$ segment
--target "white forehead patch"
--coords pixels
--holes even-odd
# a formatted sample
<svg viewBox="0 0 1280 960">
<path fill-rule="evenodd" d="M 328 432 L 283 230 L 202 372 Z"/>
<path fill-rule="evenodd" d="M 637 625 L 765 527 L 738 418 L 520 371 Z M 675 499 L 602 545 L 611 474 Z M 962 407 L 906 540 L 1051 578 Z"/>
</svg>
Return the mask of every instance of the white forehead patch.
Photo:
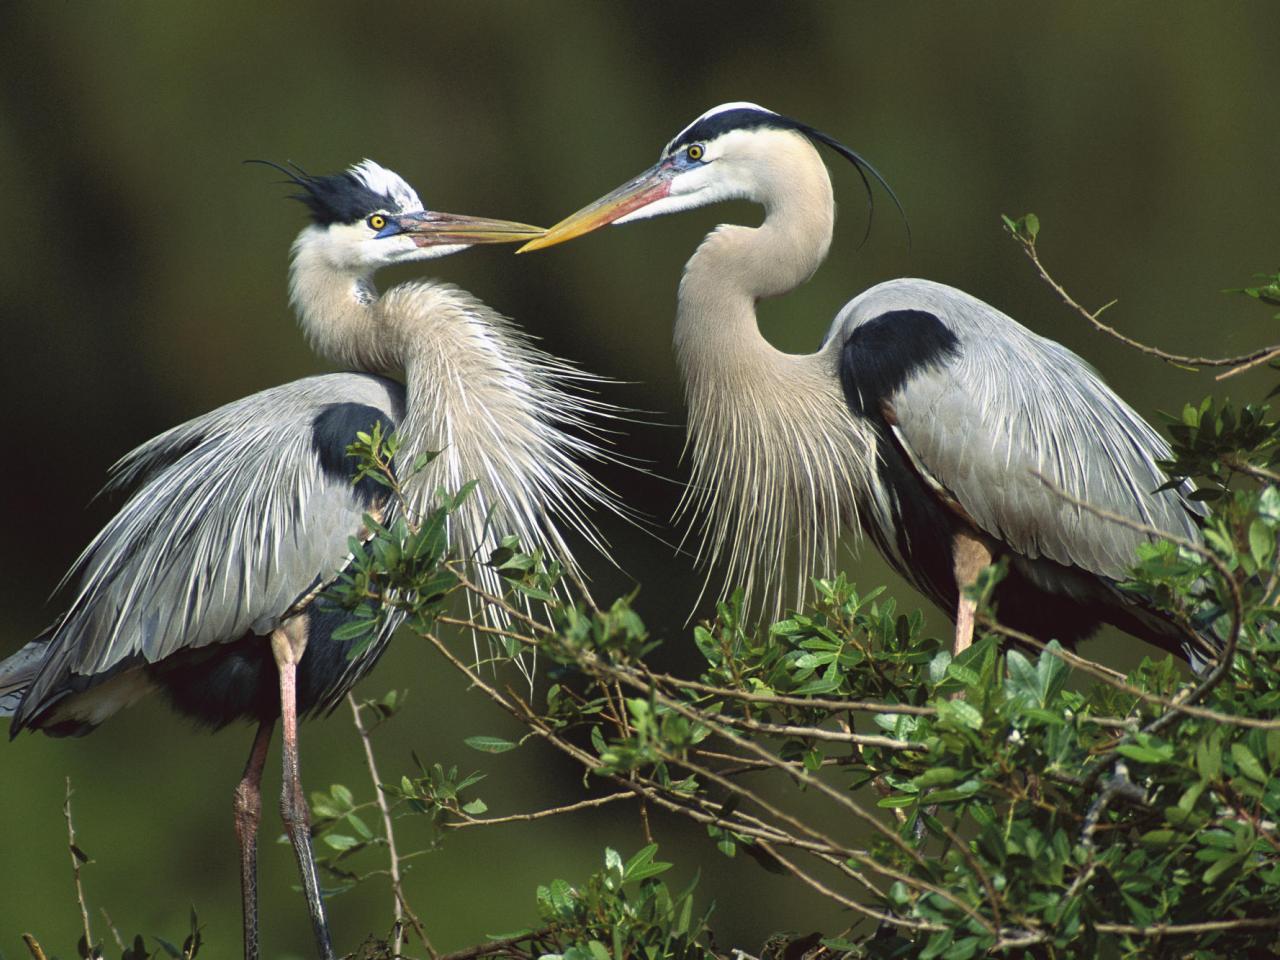
<svg viewBox="0 0 1280 960">
<path fill-rule="evenodd" d="M 389 197 L 401 213 L 422 212 L 424 207 L 415 190 L 397 174 L 370 159 L 366 159 L 350 168 L 349 173 L 358 179 L 373 192 Z"/>
</svg>

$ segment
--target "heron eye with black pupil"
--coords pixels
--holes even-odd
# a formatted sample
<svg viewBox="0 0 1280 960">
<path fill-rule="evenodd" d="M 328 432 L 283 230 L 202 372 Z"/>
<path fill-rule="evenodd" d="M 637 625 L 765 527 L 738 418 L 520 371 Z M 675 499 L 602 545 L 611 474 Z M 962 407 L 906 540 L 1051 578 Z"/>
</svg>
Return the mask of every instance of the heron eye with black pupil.
<svg viewBox="0 0 1280 960">
<path fill-rule="evenodd" d="M 693 144 L 688 147 L 686 153 L 689 160 L 696 161 L 701 160 L 704 153 L 704 148 L 699 144 Z"/>
<path fill-rule="evenodd" d="M 368 218 L 367 222 L 370 228 L 377 230 L 380 230 L 385 227 L 387 222 L 385 216 L 378 214 L 374 214 Z"/>
</svg>

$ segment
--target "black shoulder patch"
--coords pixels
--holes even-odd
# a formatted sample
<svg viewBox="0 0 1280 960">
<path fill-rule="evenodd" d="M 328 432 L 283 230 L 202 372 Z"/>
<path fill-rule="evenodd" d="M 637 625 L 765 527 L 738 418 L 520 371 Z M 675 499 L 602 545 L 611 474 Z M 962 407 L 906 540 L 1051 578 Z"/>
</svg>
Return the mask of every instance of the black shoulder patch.
<svg viewBox="0 0 1280 960">
<path fill-rule="evenodd" d="M 887 312 L 855 328 L 849 335 L 841 351 L 840 376 L 847 402 L 854 413 L 864 417 L 880 418 L 883 401 L 889 399 L 916 373 L 945 363 L 960 353 L 959 339 L 935 314 L 917 310 L 897 310 Z"/>
<path fill-rule="evenodd" d="M 350 483 L 357 466 L 357 459 L 347 454 L 347 447 L 356 440 L 356 432 L 369 432 L 377 422 L 381 425 L 384 436 L 394 432 L 396 425 L 387 412 L 366 404 L 354 403 L 336 403 L 328 406 L 314 418 L 312 429 L 312 447 L 325 474 L 340 482 Z M 385 489 L 367 476 L 352 487 L 356 495 L 366 506 L 371 506 L 385 497 Z"/>
</svg>

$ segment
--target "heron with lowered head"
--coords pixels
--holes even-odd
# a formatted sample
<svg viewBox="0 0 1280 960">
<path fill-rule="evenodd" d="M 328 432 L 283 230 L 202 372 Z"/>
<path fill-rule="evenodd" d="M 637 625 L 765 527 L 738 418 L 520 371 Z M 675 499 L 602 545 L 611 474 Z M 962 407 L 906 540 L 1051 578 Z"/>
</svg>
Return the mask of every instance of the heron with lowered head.
<svg viewBox="0 0 1280 960">
<path fill-rule="evenodd" d="M 319 955 L 335 957 L 311 848 L 308 811 L 299 776 L 297 718 L 330 711 L 382 655 L 399 620 L 391 616 L 364 650 L 330 637 L 349 616 L 336 607 L 310 602 L 349 560 L 349 537 L 366 537 L 365 514 L 392 519 L 400 503 L 369 477 L 353 484 L 354 462 L 347 447 L 376 423 L 402 439 L 395 463 L 407 508 L 418 517 L 431 508 L 438 488 L 454 492 L 473 479 L 479 484 L 450 519 L 449 542 L 458 555 L 487 557 L 502 534 L 515 533 L 527 549 L 544 548 L 572 572 L 578 569 L 565 538 L 571 530 L 600 551 L 607 550 L 587 514 L 616 502 L 583 468 L 581 461 L 607 457 L 591 425 L 610 409 L 582 391 L 591 377 L 539 349 L 510 322 L 461 289 L 436 281 L 405 282 L 380 293 L 372 279 L 379 267 L 442 257 L 478 244 L 529 240 L 541 229 L 518 223 L 429 211 L 402 177 L 368 159 L 340 174 L 321 177 L 285 170 L 312 218 L 293 243 L 289 293 L 303 330 L 317 352 L 350 371 L 305 378 L 244 397 L 160 434 L 116 463 L 109 487 L 134 491 L 64 576 L 67 605 L 50 629 L 0 664 L 0 714 L 13 716 L 11 731 L 36 730 L 55 736 L 81 736 L 145 694 L 160 690 L 178 712 L 214 729 L 242 719 L 259 725 L 233 805 L 240 846 L 245 958 L 258 958 L 256 850 L 262 773 L 272 732 L 279 719 L 283 735 L 281 813 L 297 857 Z M 481 584 L 501 594 L 495 571 L 480 568 Z M 407 468 L 429 450 L 440 454 L 420 473 Z"/>
<path fill-rule="evenodd" d="M 680 509 L 701 517 L 699 558 L 723 563 L 727 582 L 774 609 L 803 598 L 809 577 L 833 573 L 842 529 L 859 526 L 893 567 L 956 620 L 955 652 L 971 644 L 976 604 L 964 591 L 993 560 L 1008 558 L 1008 573 L 993 595 L 1002 623 L 1026 633 L 1072 645 L 1106 622 L 1197 663 L 1215 654 L 1214 638 L 1145 606 L 1119 587 L 1147 535 L 1080 509 L 1047 486 L 1157 530 L 1198 541 L 1200 505 L 1188 499 L 1188 486 L 1166 489 L 1158 461 L 1169 456 L 1167 443 L 1078 356 L 962 290 L 918 278 L 886 281 L 856 296 L 839 311 L 817 353 L 796 356 L 776 350 L 757 329 L 756 302 L 792 291 L 821 265 L 831 245 L 835 207 L 831 180 L 817 148 L 827 146 L 856 166 L 868 190 L 879 174 L 851 149 L 812 127 L 752 103 L 736 102 L 712 108 L 679 132 L 662 150 L 657 164 L 524 245 L 520 252 L 548 247 L 600 228 L 742 198 L 764 206 L 760 226 L 721 224 L 706 237 L 688 262 L 679 286 L 673 345 L 685 384 L 692 477 Z M 789 592 L 782 576 L 789 568 L 797 578 Z"/>
</svg>

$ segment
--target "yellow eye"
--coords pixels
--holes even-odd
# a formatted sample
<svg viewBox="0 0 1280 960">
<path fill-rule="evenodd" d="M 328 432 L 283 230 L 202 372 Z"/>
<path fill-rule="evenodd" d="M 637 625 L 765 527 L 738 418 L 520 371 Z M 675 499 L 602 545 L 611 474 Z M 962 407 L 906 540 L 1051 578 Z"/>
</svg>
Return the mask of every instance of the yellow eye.
<svg viewBox="0 0 1280 960">
<path fill-rule="evenodd" d="M 381 230 L 386 226 L 387 222 L 386 218 L 380 214 L 373 214 L 366 220 L 369 227 L 375 230 Z"/>
<path fill-rule="evenodd" d="M 686 154 L 689 160 L 696 161 L 701 160 L 704 154 L 704 147 L 700 144 L 692 144 L 687 149 Z"/>
</svg>

